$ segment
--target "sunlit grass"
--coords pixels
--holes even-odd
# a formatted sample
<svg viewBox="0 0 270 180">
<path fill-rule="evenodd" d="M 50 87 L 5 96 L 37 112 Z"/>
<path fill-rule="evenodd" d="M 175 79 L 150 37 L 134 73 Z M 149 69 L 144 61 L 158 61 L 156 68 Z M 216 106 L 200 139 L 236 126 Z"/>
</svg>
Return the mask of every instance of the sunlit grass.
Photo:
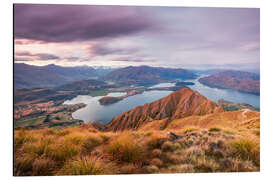
<svg viewBox="0 0 270 180">
<path fill-rule="evenodd" d="M 144 148 L 135 141 L 131 136 L 131 135 L 126 134 L 125 136 L 122 136 L 111 142 L 108 147 L 108 152 L 112 157 L 114 159 L 124 162 L 136 162 L 143 161 L 145 153 Z"/>
<path fill-rule="evenodd" d="M 232 149 L 232 151 L 234 155 L 239 157 L 244 160 L 249 160 L 253 161 L 253 163 L 257 166 L 261 165 L 260 164 L 260 146 L 259 142 L 249 139 L 243 138 L 238 140 L 237 140 L 231 143 Z"/>
<path fill-rule="evenodd" d="M 239 133 L 238 129 L 227 129 L 213 130 L 217 133 L 206 133 L 212 128 L 202 129 L 197 129 L 195 133 L 184 133 L 184 131 L 189 132 L 195 131 L 192 127 L 175 130 L 174 133 L 182 137 L 173 141 L 165 130 L 138 131 L 112 132 L 105 132 L 97 130 L 93 131 L 93 126 L 86 126 L 69 128 L 61 130 L 46 129 L 36 130 L 27 130 L 23 129 L 15 130 L 14 137 L 14 174 L 19 176 L 38 175 L 79 175 L 112 174 L 157 173 L 210 172 L 243 172 L 258 171 L 260 167 L 260 153 L 259 136 L 257 136 L 254 129 Z"/>
<path fill-rule="evenodd" d="M 89 157 L 90 158 L 85 158 L 67 161 L 65 165 L 63 167 L 57 174 L 60 175 L 93 175 L 106 174 L 106 164 L 104 163 L 102 163 Z"/>
</svg>

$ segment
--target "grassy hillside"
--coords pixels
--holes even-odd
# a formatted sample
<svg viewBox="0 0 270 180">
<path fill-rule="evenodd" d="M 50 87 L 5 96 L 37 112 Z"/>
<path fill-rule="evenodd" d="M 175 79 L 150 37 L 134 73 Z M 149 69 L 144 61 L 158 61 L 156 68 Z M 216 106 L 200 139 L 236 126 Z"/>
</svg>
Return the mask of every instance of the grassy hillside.
<svg viewBox="0 0 270 180">
<path fill-rule="evenodd" d="M 242 110 L 231 112 L 225 112 L 201 116 L 192 116 L 172 121 L 165 130 L 159 130 L 163 120 L 150 122 L 141 127 L 135 131 L 105 132 L 97 130 L 90 124 L 86 124 L 76 127 L 59 130 L 47 129 L 37 130 L 15 129 L 14 144 L 14 175 L 71 175 L 114 174 L 155 173 L 176 173 L 199 172 L 234 172 L 259 171 L 260 167 L 260 146 L 259 142 L 260 130 L 260 113 L 253 111 L 247 111 Z M 172 132 L 179 136 L 175 141 L 167 132 Z"/>
</svg>

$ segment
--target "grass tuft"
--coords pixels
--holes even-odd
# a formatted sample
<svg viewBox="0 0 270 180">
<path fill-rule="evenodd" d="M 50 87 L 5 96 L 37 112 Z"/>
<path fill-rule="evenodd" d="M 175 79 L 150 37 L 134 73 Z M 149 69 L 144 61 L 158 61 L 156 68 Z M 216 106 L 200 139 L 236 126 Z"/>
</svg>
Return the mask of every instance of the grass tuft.
<svg viewBox="0 0 270 180">
<path fill-rule="evenodd" d="M 151 136 L 149 140 L 147 141 L 147 145 L 150 150 L 155 149 L 160 149 L 162 145 L 166 140 L 166 139 L 160 136 Z"/>
<path fill-rule="evenodd" d="M 184 133 L 188 133 L 196 130 L 195 128 L 188 128 L 184 130 Z"/>
<path fill-rule="evenodd" d="M 259 143 L 253 140 L 247 139 L 246 138 L 244 139 L 245 138 L 238 140 L 231 143 L 232 151 L 233 155 L 239 157 L 244 160 L 249 160 L 253 162 L 256 166 L 259 166 L 260 164 L 260 147 Z"/>
<path fill-rule="evenodd" d="M 63 167 L 57 174 L 60 175 L 94 175 L 105 174 L 106 172 L 104 166 L 105 168 L 105 164 L 91 158 L 81 158 L 83 159 L 72 160 L 68 161 Z"/>
<path fill-rule="evenodd" d="M 102 139 L 100 137 L 94 136 L 89 136 L 85 138 L 82 144 L 82 151 L 85 153 L 89 153 L 96 147 L 102 144 Z"/>
<path fill-rule="evenodd" d="M 253 133 L 254 134 L 257 136 L 260 136 L 260 130 L 254 130 Z"/>
<path fill-rule="evenodd" d="M 141 146 L 133 139 L 131 135 L 124 135 L 126 136 L 121 136 L 121 137 L 113 141 L 109 144 L 108 149 L 108 153 L 115 159 L 121 162 L 136 162 L 143 161 L 144 159 L 145 152 L 142 146 Z"/>
<path fill-rule="evenodd" d="M 217 132 L 221 131 L 221 129 L 216 127 L 209 128 L 209 131 L 212 132 Z"/>
</svg>

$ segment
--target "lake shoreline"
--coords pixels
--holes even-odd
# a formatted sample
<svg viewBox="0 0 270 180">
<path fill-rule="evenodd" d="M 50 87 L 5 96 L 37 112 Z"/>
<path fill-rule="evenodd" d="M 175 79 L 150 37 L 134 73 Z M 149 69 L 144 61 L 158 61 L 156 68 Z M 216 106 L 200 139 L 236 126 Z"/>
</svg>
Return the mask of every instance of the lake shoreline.
<svg viewBox="0 0 270 180">
<path fill-rule="evenodd" d="M 101 122 L 105 124 L 109 123 L 112 119 L 120 114 L 133 108 L 139 106 L 149 103 L 164 97 L 170 94 L 175 86 L 175 83 L 161 83 L 153 86 L 142 89 L 139 89 L 141 93 L 136 93 L 131 95 L 127 95 L 127 92 L 110 92 L 103 96 L 98 96 L 92 97 L 88 95 L 83 96 L 79 95 L 68 102 L 81 102 L 87 104 L 87 106 L 83 108 L 76 111 L 72 114 L 73 118 L 80 119 L 84 121 L 85 123 L 90 122 Z M 185 86 L 193 90 L 197 91 L 207 98 L 212 100 L 216 102 L 221 99 L 224 99 L 236 103 L 246 103 L 251 105 L 259 109 L 259 102 L 260 96 L 244 92 L 240 92 L 236 90 L 228 89 L 222 89 L 214 87 L 214 88 L 206 86 L 197 80 L 203 76 L 201 76 L 196 79 L 189 81 L 195 84 Z M 110 104 L 102 105 L 100 104 L 99 100 L 106 97 L 111 97 L 115 99 L 121 99 L 118 101 Z M 138 88 L 133 89 L 137 90 Z"/>
</svg>

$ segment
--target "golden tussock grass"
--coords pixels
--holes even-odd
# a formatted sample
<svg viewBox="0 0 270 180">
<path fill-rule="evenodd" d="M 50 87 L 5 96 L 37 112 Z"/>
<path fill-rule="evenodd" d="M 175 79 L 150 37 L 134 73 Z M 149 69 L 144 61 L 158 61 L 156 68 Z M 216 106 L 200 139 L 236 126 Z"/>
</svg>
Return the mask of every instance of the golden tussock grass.
<svg viewBox="0 0 270 180">
<path fill-rule="evenodd" d="M 107 152 L 112 156 L 112 158 L 121 162 L 132 162 L 136 163 L 143 161 L 145 157 L 145 150 L 139 143 L 135 141 L 131 134 L 125 133 L 125 135 L 121 136 L 114 140 L 109 144 L 107 148 Z"/>
<path fill-rule="evenodd" d="M 123 174 L 146 173 L 175 173 L 198 172 L 235 172 L 258 171 L 260 168 L 260 150 L 259 137 L 258 133 L 259 129 L 254 126 L 250 129 L 242 128 L 225 127 L 209 123 L 205 128 L 199 127 L 193 122 L 183 127 L 174 129 L 170 125 L 164 130 L 144 130 L 117 132 L 118 133 L 93 130 L 91 126 L 76 127 L 59 130 L 46 129 L 36 130 L 27 130 L 23 129 L 15 130 L 14 137 L 14 175 L 18 176 L 25 175 L 83 175 L 106 174 Z M 168 134 L 168 130 L 180 136 L 178 139 L 172 139 Z M 222 113 L 220 117 L 226 116 L 228 119 L 230 114 Z M 213 114 L 206 117 L 211 118 Z"/>
<path fill-rule="evenodd" d="M 112 169 L 112 167 L 110 167 L 110 171 L 108 171 L 108 164 L 105 163 L 99 160 L 95 159 L 91 157 L 86 157 L 88 158 L 79 158 L 75 160 L 71 160 L 67 161 L 64 165 L 57 173 L 57 175 L 94 175 L 105 174 L 111 171 Z"/>
<path fill-rule="evenodd" d="M 231 144 L 233 156 L 237 156 L 244 160 L 249 160 L 253 162 L 256 166 L 259 166 L 260 164 L 260 146 L 259 142 L 255 139 L 253 139 L 241 138 L 241 139 L 233 141 Z"/>
<path fill-rule="evenodd" d="M 167 139 L 163 137 L 165 136 L 158 135 L 155 135 L 151 136 L 146 140 L 147 146 L 149 149 L 160 149 L 162 145 L 166 140 Z"/>
<path fill-rule="evenodd" d="M 212 132 L 216 132 L 221 131 L 221 128 L 216 127 L 213 127 L 209 128 L 209 131 Z"/>
</svg>

